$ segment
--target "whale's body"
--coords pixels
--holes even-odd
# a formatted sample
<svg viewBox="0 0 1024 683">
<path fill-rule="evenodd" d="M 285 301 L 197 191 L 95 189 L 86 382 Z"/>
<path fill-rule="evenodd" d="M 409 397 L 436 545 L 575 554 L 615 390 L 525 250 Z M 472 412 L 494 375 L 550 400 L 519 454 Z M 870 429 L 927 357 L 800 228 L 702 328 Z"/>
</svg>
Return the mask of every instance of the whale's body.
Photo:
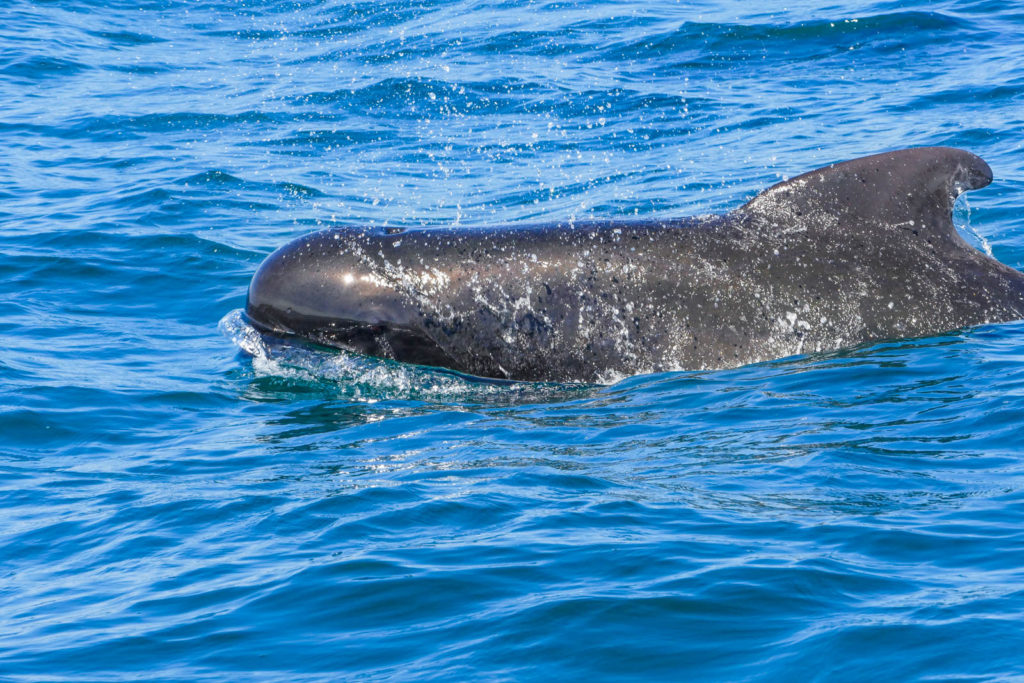
<svg viewBox="0 0 1024 683">
<path fill-rule="evenodd" d="M 449 368 L 473 375 L 505 379 L 597 382 L 618 376 L 678 369 L 719 369 L 807 352 L 831 350 L 872 340 L 924 336 L 975 325 L 1024 318 L 1024 275 L 977 251 L 960 238 L 952 223 L 953 202 L 960 192 L 989 184 L 992 171 L 978 156 L 952 148 L 917 148 L 862 158 L 810 172 L 767 189 L 741 208 L 721 216 L 654 221 L 562 223 L 545 225 L 441 229 L 333 228 L 297 239 L 267 257 L 250 284 L 246 313 L 257 327 L 375 356 Z"/>
</svg>

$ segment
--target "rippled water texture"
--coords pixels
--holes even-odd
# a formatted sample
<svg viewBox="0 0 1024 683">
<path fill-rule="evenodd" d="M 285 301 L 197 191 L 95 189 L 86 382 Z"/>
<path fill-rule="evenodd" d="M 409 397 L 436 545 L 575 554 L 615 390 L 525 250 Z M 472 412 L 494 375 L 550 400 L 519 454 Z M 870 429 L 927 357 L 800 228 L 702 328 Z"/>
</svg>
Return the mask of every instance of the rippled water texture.
<svg viewBox="0 0 1024 683">
<path fill-rule="evenodd" d="M 255 266 L 279 244 L 330 222 L 402 225 L 474 225 L 588 217 L 666 217 L 729 210 L 779 179 L 832 162 L 912 145 L 953 145 L 981 154 L 995 170 L 996 182 L 957 207 L 956 218 L 967 239 L 1015 268 L 1024 265 L 1024 11 L 1006 2 L 696 3 L 662 2 L 125 2 L 5 0 L 0 15 L 0 680 L 386 679 L 991 680 L 1024 676 L 1023 322 L 715 372 L 639 376 L 606 387 L 483 383 L 455 375 L 254 338 L 236 314 Z"/>
</svg>

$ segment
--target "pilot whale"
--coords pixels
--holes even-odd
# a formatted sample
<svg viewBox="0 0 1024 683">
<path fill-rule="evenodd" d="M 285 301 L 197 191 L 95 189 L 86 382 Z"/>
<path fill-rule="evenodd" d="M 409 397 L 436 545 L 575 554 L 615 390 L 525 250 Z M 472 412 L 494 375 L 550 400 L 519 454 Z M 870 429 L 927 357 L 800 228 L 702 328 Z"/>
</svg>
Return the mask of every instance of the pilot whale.
<svg viewBox="0 0 1024 683">
<path fill-rule="evenodd" d="M 964 243 L 952 223 L 953 202 L 961 192 L 986 186 L 993 177 L 987 164 L 969 151 L 927 146 L 879 154 L 821 168 L 772 186 L 741 207 L 723 215 L 661 220 L 572 222 L 473 228 L 336 227 L 304 236 L 276 250 L 258 267 L 248 291 L 246 315 L 257 329 L 379 357 L 451 369 L 476 376 L 517 380 L 603 382 L 627 375 L 673 370 L 721 369 L 803 353 L 825 351 L 876 340 L 928 336 L 965 327 L 1024 318 L 1024 275 Z"/>
</svg>

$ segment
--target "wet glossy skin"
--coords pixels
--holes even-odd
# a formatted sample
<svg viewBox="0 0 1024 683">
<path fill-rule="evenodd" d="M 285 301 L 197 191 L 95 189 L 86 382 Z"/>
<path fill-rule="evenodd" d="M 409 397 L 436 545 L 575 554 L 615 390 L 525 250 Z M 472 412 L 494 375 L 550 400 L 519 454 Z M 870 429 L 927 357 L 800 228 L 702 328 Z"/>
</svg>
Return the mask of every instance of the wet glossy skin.
<svg viewBox="0 0 1024 683">
<path fill-rule="evenodd" d="M 958 237 L 951 221 L 952 203 L 959 192 L 989 184 L 992 171 L 974 154 L 947 148 L 920 148 L 869 157 L 815 171 L 768 189 L 739 210 L 719 217 L 662 221 L 579 223 L 481 228 L 419 229 L 334 228 L 297 239 L 269 256 L 252 279 L 246 312 L 258 327 L 376 356 L 445 367 L 480 376 L 512 379 L 595 382 L 643 372 L 730 367 L 804 352 L 828 350 L 872 340 L 927 335 L 973 325 L 1024 318 L 1024 276 L 971 248 Z"/>
</svg>

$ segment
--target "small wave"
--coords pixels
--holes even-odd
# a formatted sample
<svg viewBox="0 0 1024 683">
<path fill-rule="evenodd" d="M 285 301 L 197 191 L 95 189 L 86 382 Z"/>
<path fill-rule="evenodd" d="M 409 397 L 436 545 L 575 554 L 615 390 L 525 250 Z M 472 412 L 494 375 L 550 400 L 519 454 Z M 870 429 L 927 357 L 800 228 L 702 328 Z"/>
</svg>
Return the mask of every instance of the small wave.
<svg viewBox="0 0 1024 683">
<path fill-rule="evenodd" d="M 0 74 L 11 77 L 29 80 L 38 80 L 51 77 L 73 74 L 90 69 L 89 65 L 80 62 L 48 56 L 34 56 L 12 63 L 0 69 Z"/>
<path fill-rule="evenodd" d="M 949 106 L 953 104 L 984 107 L 989 110 L 999 102 L 1015 103 L 1024 99 L 1024 83 L 1013 83 L 994 86 L 990 84 L 982 85 L 974 84 L 930 91 L 908 101 L 900 107 L 899 111 L 915 112 L 943 106 Z"/>
<path fill-rule="evenodd" d="M 246 127 L 270 126 L 279 123 L 292 123 L 295 119 L 294 115 L 257 111 L 243 111 L 230 114 L 199 112 L 182 112 L 150 113 L 138 115 L 108 115 L 83 117 L 58 126 L 32 126 L 26 123 L 10 125 L 14 128 L 22 128 L 64 139 L 87 139 L 100 142 L 110 139 L 118 140 L 143 138 L 148 135 L 184 131 L 191 132 Z"/>
<path fill-rule="evenodd" d="M 136 46 L 167 42 L 166 39 L 157 36 L 125 30 L 119 31 L 84 31 L 88 35 L 108 41 L 111 46 L 122 47 L 132 47 Z"/>
<path fill-rule="evenodd" d="M 836 19 L 816 19 L 784 24 L 760 23 L 739 24 L 723 23 L 685 22 L 677 29 L 645 36 L 641 39 L 611 44 L 604 52 L 605 58 L 617 60 L 651 59 L 657 57 L 672 58 L 677 67 L 702 67 L 775 55 L 788 61 L 796 58 L 806 60 L 825 58 L 858 46 L 897 49 L 909 40 L 921 40 L 922 35 L 938 41 L 945 34 L 964 33 L 966 21 L 937 12 L 905 11 L 856 18 Z M 779 46 L 791 43 L 793 51 L 782 51 Z"/>
<path fill-rule="evenodd" d="M 221 187 L 235 187 L 255 191 L 279 194 L 283 197 L 287 196 L 300 197 L 322 197 L 326 195 L 318 189 L 293 182 L 260 182 L 247 180 L 217 169 L 212 169 L 180 179 L 177 183 L 188 187 L 207 187 L 215 190 Z"/>
</svg>

